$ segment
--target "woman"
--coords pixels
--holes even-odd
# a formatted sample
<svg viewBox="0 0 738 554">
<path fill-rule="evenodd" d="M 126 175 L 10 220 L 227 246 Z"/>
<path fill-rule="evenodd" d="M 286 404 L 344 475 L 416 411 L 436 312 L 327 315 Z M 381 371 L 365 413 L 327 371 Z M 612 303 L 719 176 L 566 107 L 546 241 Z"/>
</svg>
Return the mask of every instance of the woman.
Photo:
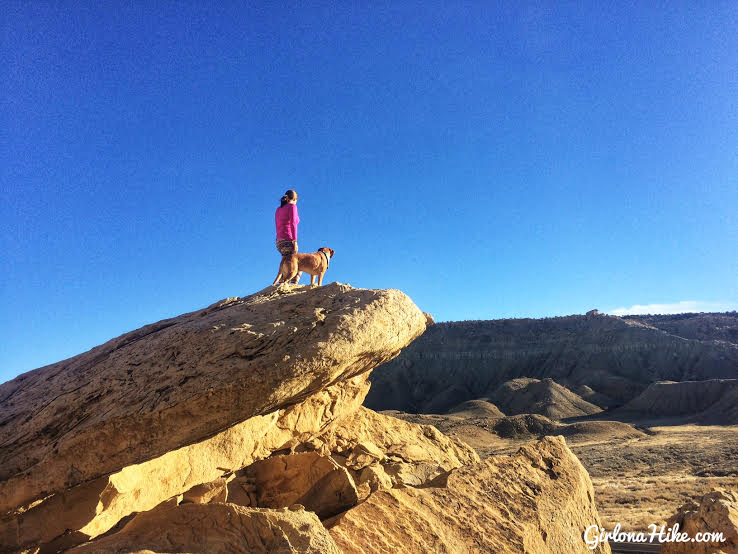
<svg viewBox="0 0 738 554">
<path fill-rule="evenodd" d="M 300 221 L 296 204 L 298 197 L 296 192 L 290 189 L 286 191 L 285 195 L 281 198 L 281 204 L 275 213 L 276 235 L 276 245 L 277 249 L 283 257 L 292 255 L 298 252 L 297 237 L 297 225 Z M 299 273 L 291 282 L 297 282 L 301 274 Z"/>
</svg>

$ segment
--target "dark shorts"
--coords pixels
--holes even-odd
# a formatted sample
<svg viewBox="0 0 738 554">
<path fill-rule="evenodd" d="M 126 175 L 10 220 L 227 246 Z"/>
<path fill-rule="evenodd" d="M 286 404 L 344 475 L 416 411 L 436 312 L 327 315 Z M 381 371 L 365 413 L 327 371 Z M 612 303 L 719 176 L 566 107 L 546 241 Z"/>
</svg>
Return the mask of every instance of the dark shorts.
<svg viewBox="0 0 738 554">
<path fill-rule="evenodd" d="M 298 252 L 298 248 L 297 241 L 293 241 L 285 239 L 276 239 L 276 247 L 282 256 L 288 256 L 294 254 Z"/>
</svg>

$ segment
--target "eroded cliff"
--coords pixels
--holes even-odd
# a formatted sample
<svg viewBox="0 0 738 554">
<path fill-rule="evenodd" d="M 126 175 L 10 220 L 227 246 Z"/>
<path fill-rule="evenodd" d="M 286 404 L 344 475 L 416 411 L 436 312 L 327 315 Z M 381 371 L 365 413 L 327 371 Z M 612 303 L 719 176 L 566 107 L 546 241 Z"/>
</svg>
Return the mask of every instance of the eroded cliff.
<svg viewBox="0 0 738 554">
<path fill-rule="evenodd" d="M 432 326 L 397 358 L 375 370 L 371 376 L 372 388 L 367 398 L 367 406 L 379 410 L 391 409 L 417 413 L 443 413 L 464 401 L 482 398 L 493 398 L 497 388 L 507 381 L 518 378 L 551 379 L 572 391 L 580 392 L 585 400 L 609 408 L 624 404 L 639 394 L 654 381 L 697 381 L 720 378 L 735 378 L 738 374 L 738 345 L 725 340 L 706 339 L 713 333 L 722 338 L 732 336 L 732 327 L 712 325 L 713 318 L 701 325 L 692 318 L 691 322 L 632 318 L 628 319 L 603 315 L 589 315 L 554 318 L 439 323 Z M 672 334 L 682 328 L 688 337 Z"/>
</svg>

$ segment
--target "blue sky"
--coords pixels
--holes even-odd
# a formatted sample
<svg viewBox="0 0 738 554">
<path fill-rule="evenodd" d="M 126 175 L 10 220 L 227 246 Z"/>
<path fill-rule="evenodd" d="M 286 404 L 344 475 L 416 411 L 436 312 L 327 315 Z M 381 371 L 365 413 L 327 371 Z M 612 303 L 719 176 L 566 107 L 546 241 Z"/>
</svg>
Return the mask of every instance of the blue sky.
<svg viewBox="0 0 738 554">
<path fill-rule="evenodd" d="M 399 288 L 438 320 L 555 316 L 597 309 L 619 314 L 658 305 L 659 311 L 738 309 L 738 5 L 734 2 L 339 2 L 59 2 L 0 2 L 0 380 L 79 353 L 144 324 L 203 307 L 224 297 L 249 295 L 272 283 L 280 258 L 274 247 L 273 212 L 287 187 L 299 192 L 299 241 L 302 252 L 328 246 L 337 251 L 326 279 L 368 288 Z"/>
</svg>

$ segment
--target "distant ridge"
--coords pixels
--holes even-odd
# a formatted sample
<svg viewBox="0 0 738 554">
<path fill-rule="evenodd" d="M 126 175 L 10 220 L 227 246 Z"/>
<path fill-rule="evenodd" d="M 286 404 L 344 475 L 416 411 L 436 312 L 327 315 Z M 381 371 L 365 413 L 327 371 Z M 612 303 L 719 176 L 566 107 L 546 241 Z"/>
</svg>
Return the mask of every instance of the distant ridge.
<svg viewBox="0 0 738 554">
<path fill-rule="evenodd" d="M 523 377 L 541 380 L 549 378 L 570 391 L 577 391 L 583 399 L 602 408 L 613 408 L 624 405 L 657 381 L 696 381 L 737 378 L 738 368 L 738 314 L 729 312 L 713 314 L 683 314 L 667 316 L 638 316 L 578 315 L 539 319 L 514 319 L 436 323 L 392 361 L 376 369 L 371 377 L 372 386 L 365 405 L 378 410 L 399 410 L 415 413 L 443 413 L 468 400 L 490 398 L 505 414 L 510 415 L 491 393 L 507 381 Z"/>
<path fill-rule="evenodd" d="M 638 396 L 614 412 L 621 417 L 664 417 L 693 416 L 695 421 L 725 424 L 738 424 L 738 379 L 716 379 L 707 381 L 657 382 L 650 385 Z"/>
</svg>

